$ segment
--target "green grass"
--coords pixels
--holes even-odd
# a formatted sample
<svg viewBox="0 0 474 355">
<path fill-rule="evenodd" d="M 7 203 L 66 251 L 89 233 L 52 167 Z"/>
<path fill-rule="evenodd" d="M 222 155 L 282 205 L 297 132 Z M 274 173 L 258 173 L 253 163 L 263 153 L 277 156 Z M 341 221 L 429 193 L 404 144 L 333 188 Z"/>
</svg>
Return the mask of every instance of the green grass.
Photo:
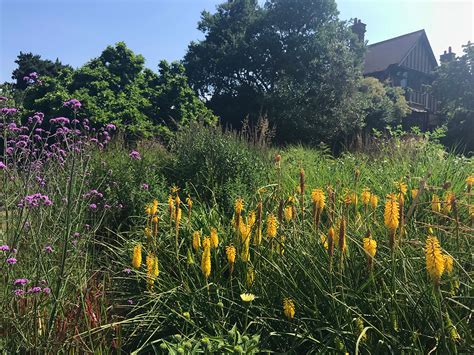
<svg viewBox="0 0 474 355">
<path fill-rule="evenodd" d="M 73 168 L 69 159 L 63 167 L 50 167 L 47 190 L 54 203 L 52 207 L 29 211 L 15 209 L 18 199 L 35 190 L 21 170 L 13 172 L 19 182 L 6 185 L 6 203 L 12 228 L 3 231 L 1 242 L 18 247 L 16 266 L 2 265 L 1 319 L 1 346 L 11 352 L 44 351 L 110 352 L 112 348 L 141 353 L 187 353 L 283 351 L 298 353 L 427 353 L 433 350 L 439 353 L 470 353 L 474 351 L 470 319 L 472 312 L 472 218 L 468 212 L 474 198 L 467 193 L 465 179 L 474 172 L 474 160 L 447 153 L 435 145 L 420 141 L 391 141 L 387 147 L 368 153 L 350 154 L 334 157 L 322 150 L 291 146 L 283 149 L 250 147 L 236 137 L 200 132 L 196 150 L 190 145 L 178 153 L 139 147 L 143 157 L 141 161 L 130 161 L 127 150 L 118 145 L 105 152 L 78 157 Z M 413 203 L 410 189 L 425 187 L 411 216 L 405 220 L 405 232 L 393 252 L 389 247 L 389 235 L 383 219 L 385 195 L 397 191 L 394 182 L 402 180 L 409 186 L 404 209 L 405 216 Z M 250 244 L 250 261 L 244 262 L 241 256 L 243 244 L 233 225 L 232 202 L 239 195 L 245 200 L 243 221 L 261 200 L 263 204 L 263 242 L 259 245 Z M 454 272 L 443 274 L 439 288 L 427 276 L 424 249 L 429 227 L 440 241 L 443 253 L 454 257 Z M 202 249 L 193 252 L 191 237 L 196 229 L 209 236 L 212 226 L 218 229 L 220 247 L 211 251 L 211 275 L 207 281 L 201 271 Z M 131 267 L 132 249 L 138 242 L 143 244 L 143 264 L 149 251 L 157 254 L 160 272 L 152 289 L 147 286 L 147 266 L 127 273 L 123 270 Z M 266 216 L 271 213 L 277 216 L 281 200 L 287 205 L 289 196 L 295 197 L 296 220 L 279 224 L 277 237 L 271 241 L 265 236 Z M 343 255 L 337 247 L 331 260 L 320 238 L 333 225 L 337 232 L 342 215 L 347 220 L 347 252 Z M 28 277 L 33 285 L 47 279 L 53 291 L 51 296 L 14 297 L 13 279 Z M 312 222 L 311 189 L 326 189 L 330 184 L 335 192 L 335 204 L 327 200 L 318 227 Z M 170 223 L 167 196 L 174 184 L 178 185 L 182 211 L 176 252 L 175 226 Z M 157 237 L 150 243 L 144 232 L 147 217 L 143 208 L 155 198 L 159 199 L 159 227 Z M 114 203 L 110 209 L 93 214 L 83 193 L 97 187 Z M 456 195 L 456 212 L 436 213 L 431 210 L 431 196 L 435 193 L 442 197 L 449 190 Z M 371 273 L 361 242 L 369 229 L 377 244 L 377 251 Z M 363 208 L 359 195 L 365 186 L 380 197 L 377 209 Z M 236 264 L 232 275 L 225 253 L 225 245 L 237 246 Z M 295 304 L 295 319 L 285 318 L 282 301 L 288 296 Z M 301 197 L 296 192 L 302 167 L 305 172 L 304 219 L 302 214 Z M 343 200 L 347 191 L 355 191 L 359 196 L 359 206 L 345 206 Z M 251 303 L 242 302 L 240 295 L 245 292 L 253 293 L 257 298 Z M 185 200 L 188 194 L 194 199 L 190 221 Z M 246 277 L 251 267 L 255 271 L 254 282 L 249 284 Z M 280 171 L 273 160 L 276 153 L 282 154 Z M 75 247 L 72 243 L 74 231 L 82 233 Z M 220 143 L 207 155 L 206 150 L 215 139 Z M 44 253 L 44 245 L 52 245 L 54 253 Z M 206 167 L 212 167 L 213 176 L 205 176 Z M 148 190 L 139 189 L 143 182 L 151 184 Z M 72 174 L 75 178 L 69 187 L 67 177 Z M 242 160 L 231 170 L 233 159 Z M 60 201 L 70 192 L 69 203 Z"/>
</svg>

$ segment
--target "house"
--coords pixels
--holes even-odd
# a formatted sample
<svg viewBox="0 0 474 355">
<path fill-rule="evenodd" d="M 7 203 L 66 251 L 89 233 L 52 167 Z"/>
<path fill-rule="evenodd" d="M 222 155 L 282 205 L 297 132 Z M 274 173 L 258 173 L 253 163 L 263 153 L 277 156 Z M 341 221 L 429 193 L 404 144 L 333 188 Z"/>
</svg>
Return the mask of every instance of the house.
<svg viewBox="0 0 474 355">
<path fill-rule="evenodd" d="M 418 125 L 423 129 L 429 129 L 436 123 L 437 103 L 435 98 L 426 90 L 425 85 L 430 85 L 433 80 L 433 72 L 438 65 L 424 29 L 410 33 L 369 45 L 368 44 L 363 71 L 364 76 L 371 76 L 395 86 L 401 87 L 405 89 L 407 101 L 412 110 L 412 114 L 407 118 L 407 122 Z M 356 18 L 351 28 L 360 41 L 364 41 L 366 25 Z M 455 55 L 449 47 L 449 53 L 444 53 L 440 58 L 440 62 L 454 60 Z"/>
</svg>

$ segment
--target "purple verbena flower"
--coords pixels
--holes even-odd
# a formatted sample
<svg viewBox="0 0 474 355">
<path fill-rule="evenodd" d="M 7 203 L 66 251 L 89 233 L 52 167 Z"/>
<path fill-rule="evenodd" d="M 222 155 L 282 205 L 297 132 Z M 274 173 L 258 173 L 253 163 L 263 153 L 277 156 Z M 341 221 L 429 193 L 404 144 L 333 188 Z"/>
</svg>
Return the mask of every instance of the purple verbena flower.
<svg viewBox="0 0 474 355">
<path fill-rule="evenodd" d="M 141 158 L 140 153 L 138 151 L 134 150 L 129 153 L 129 157 L 135 160 L 140 160 Z"/>
<path fill-rule="evenodd" d="M 131 273 L 131 269 L 129 268 L 125 268 L 123 271 L 124 273 L 129 274 Z"/>
<path fill-rule="evenodd" d="M 38 286 L 34 286 L 36 287 L 33 287 L 29 289 L 28 288 L 28 293 L 38 293 L 42 291 L 42 288 Z"/>
<path fill-rule="evenodd" d="M 25 291 L 21 289 L 18 289 L 14 290 L 14 292 L 15 296 L 19 297 L 24 295 Z"/>
<path fill-rule="evenodd" d="M 142 189 L 144 190 L 148 190 L 149 189 L 149 185 L 145 183 L 142 184 Z"/>
<path fill-rule="evenodd" d="M 48 253 L 52 253 L 53 252 L 53 248 L 49 245 L 48 245 L 44 247 L 44 252 Z"/>
<path fill-rule="evenodd" d="M 43 287 L 43 291 L 44 293 L 49 295 L 51 293 L 51 289 L 49 287 L 45 287 L 44 289 Z"/>
<path fill-rule="evenodd" d="M 80 101 L 76 99 L 71 99 L 67 101 L 62 104 L 66 107 L 68 107 L 75 110 L 80 108 L 82 105 Z"/>
<path fill-rule="evenodd" d="M 9 257 L 11 258 L 7 258 L 6 261 L 8 264 L 13 265 L 17 263 L 17 259 L 13 257 Z"/>
<path fill-rule="evenodd" d="M 16 279 L 13 284 L 14 286 L 21 285 L 23 286 L 24 285 L 28 283 L 29 281 L 28 279 L 24 278 L 19 278 L 21 279 Z"/>
<path fill-rule="evenodd" d="M 0 247 L 0 251 L 9 251 L 10 249 L 10 247 L 9 246 L 5 244 L 6 245 L 1 245 Z"/>
<path fill-rule="evenodd" d="M 116 126 L 114 124 L 110 123 L 106 125 L 106 129 L 109 131 L 114 131 L 116 130 Z"/>
<path fill-rule="evenodd" d="M 89 206 L 89 208 L 93 210 L 97 209 L 97 205 L 95 203 L 91 203 Z"/>
</svg>

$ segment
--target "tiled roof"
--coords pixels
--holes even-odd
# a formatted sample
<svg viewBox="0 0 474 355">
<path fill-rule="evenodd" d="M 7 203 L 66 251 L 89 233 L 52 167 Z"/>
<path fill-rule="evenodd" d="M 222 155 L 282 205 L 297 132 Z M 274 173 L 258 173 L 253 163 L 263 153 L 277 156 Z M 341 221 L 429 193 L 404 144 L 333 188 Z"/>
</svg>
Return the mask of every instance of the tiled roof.
<svg viewBox="0 0 474 355">
<path fill-rule="evenodd" d="M 400 64 L 409 52 L 416 44 L 421 37 L 426 34 L 424 30 L 420 30 L 414 32 L 376 43 L 368 46 L 364 66 L 364 74 L 369 74 L 385 70 L 388 67 L 393 64 Z"/>
</svg>

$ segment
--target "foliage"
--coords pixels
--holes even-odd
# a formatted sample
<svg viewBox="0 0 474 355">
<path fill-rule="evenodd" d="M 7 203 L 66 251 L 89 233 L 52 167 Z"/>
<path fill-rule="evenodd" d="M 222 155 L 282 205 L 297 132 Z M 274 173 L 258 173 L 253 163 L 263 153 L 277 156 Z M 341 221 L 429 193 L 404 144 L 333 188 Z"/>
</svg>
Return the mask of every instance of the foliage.
<svg viewBox="0 0 474 355">
<path fill-rule="evenodd" d="M 144 67 L 144 57 L 133 53 L 122 41 L 113 46 L 107 47 L 99 57 L 95 58 L 76 70 L 68 68 L 61 70 L 55 77 L 43 77 L 41 84 L 33 84 L 25 92 L 25 109 L 32 112 L 39 111 L 49 116 L 65 115 L 66 111 L 62 103 L 72 97 L 80 100 L 83 105 L 81 117 L 89 117 L 94 124 L 113 123 L 125 130 L 128 135 L 136 137 L 153 135 L 161 131 L 167 132 L 198 118 L 211 123 L 216 121 L 215 117 L 194 94 L 188 85 L 182 66 L 177 63 L 169 64 L 165 61 L 160 62 L 158 74 Z"/>
<path fill-rule="evenodd" d="M 203 98 L 209 99 L 208 105 L 226 122 L 237 128 L 247 115 L 252 121 L 265 113 L 277 129 L 277 139 L 281 142 L 300 141 L 310 143 L 323 141 L 330 142 L 340 133 L 349 131 L 354 127 L 349 112 L 348 101 L 356 87 L 356 80 L 360 75 L 360 65 L 362 61 L 363 46 L 354 40 L 354 36 L 346 24 L 338 20 L 336 5 L 333 0 L 315 1 L 274 0 L 265 2 L 263 7 L 254 0 L 226 1 L 217 7 L 216 13 L 203 12 L 198 28 L 206 35 L 203 41 L 190 43 L 184 62 L 190 82 Z"/>
<path fill-rule="evenodd" d="M 238 137 L 235 132 L 223 131 L 221 127 L 211 127 L 196 123 L 184 128 L 179 131 L 171 145 L 171 151 L 174 159 L 171 172 L 167 174 L 169 181 L 185 188 L 190 194 L 211 205 L 215 203 L 228 210 L 232 206 L 237 193 L 245 196 L 255 190 L 265 179 L 267 164 L 264 159 L 265 155 L 254 146 L 246 142 L 244 138 Z"/>
<path fill-rule="evenodd" d="M 63 69 L 72 67 L 67 65 L 63 65 L 58 58 L 53 62 L 53 61 L 46 59 L 41 59 L 41 55 L 35 55 L 31 52 L 27 53 L 20 52 L 15 62 L 18 66 L 12 73 L 12 79 L 15 80 L 15 88 L 21 90 L 27 89 L 28 81 L 24 79 L 32 73 L 37 73 L 40 77 L 43 76 L 55 77 Z"/>
<path fill-rule="evenodd" d="M 447 135 L 445 141 L 448 145 L 457 147 L 466 152 L 474 152 L 474 138 L 472 133 L 474 129 L 474 47 L 470 42 L 464 48 L 464 55 L 456 58 L 452 61 L 442 63 L 435 73 L 435 79 L 431 88 L 434 95 L 439 101 L 439 109 L 444 118 L 447 129 Z"/>
</svg>

